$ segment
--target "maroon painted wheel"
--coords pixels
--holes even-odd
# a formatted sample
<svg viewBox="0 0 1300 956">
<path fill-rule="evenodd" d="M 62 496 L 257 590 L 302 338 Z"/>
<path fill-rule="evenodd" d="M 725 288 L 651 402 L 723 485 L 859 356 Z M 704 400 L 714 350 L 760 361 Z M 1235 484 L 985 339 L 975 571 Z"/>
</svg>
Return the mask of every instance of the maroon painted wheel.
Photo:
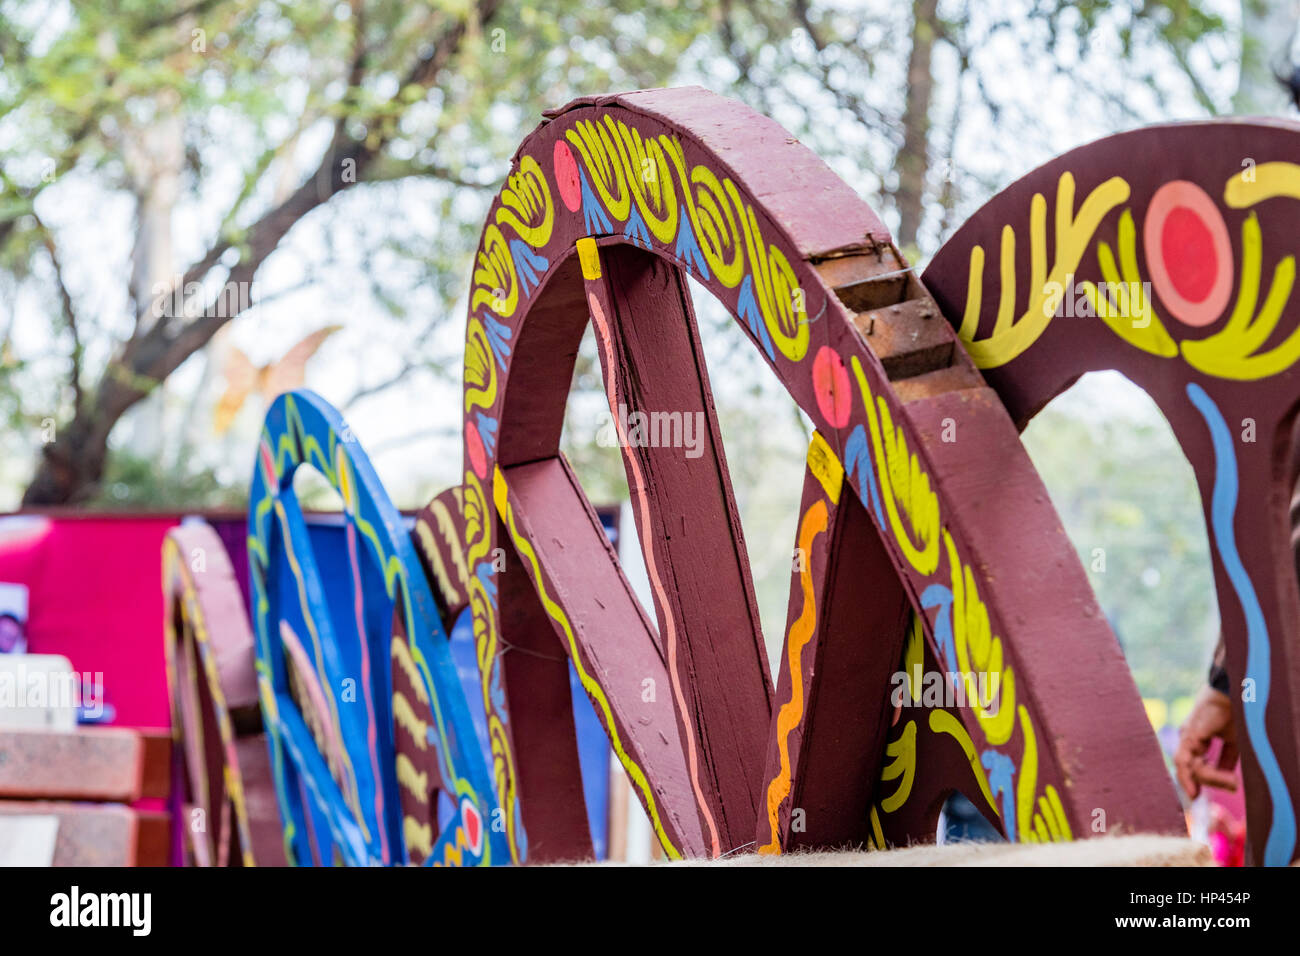
<svg viewBox="0 0 1300 956">
<path fill-rule="evenodd" d="M 568 660 L 572 661 L 668 856 L 713 856 L 755 844 L 764 849 L 933 838 L 939 801 L 960 788 L 1013 838 L 1051 840 L 1089 835 L 1097 807 L 1125 829 L 1180 831 L 1183 819 L 1129 673 L 1013 424 L 870 209 L 814 155 L 772 121 L 698 88 L 579 100 L 551 114 L 525 142 L 489 215 L 476 259 L 466 340 L 463 514 L 467 600 L 472 610 L 498 797 L 514 859 L 568 859 L 590 854 L 568 693 Z M 685 278 L 690 274 L 727 307 L 793 398 L 816 424 L 796 544 L 807 558 L 796 576 L 776 690 L 769 675 L 747 558 Z M 646 619 L 558 445 L 575 354 L 589 319 L 595 326 L 608 398 L 615 418 L 658 621 Z M 949 677 L 952 700 L 890 699 L 903 655 Z M 701 422 L 701 455 L 633 433 L 631 412 Z M 993 683 L 990 700 L 954 696 Z"/>
<path fill-rule="evenodd" d="M 1300 608 L 1288 510 L 1297 472 L 1293 435 L 1300 394 L 1300 308 L 1294 291 L 1296 222 L 1300 214 L 1300 123 L 1254 120 L 1163 125 L 1110 137 L 1055 159 L 1003 191 L 969 220 L 936 255 L 924 278 L 1019 427 L 1086 371 L 1116 369 L 1147 391 L 1163 413 L 1196 473 L 1210 536 L 1228 672 L 1232 680 L 1236 737 L 1243 760 L 1252 859 L 1281 866 L 1297 858 L 1296 819 L 1300 798 Z M 1048 245 L 1049 210 L 1055 225 Z"/>
</svg>

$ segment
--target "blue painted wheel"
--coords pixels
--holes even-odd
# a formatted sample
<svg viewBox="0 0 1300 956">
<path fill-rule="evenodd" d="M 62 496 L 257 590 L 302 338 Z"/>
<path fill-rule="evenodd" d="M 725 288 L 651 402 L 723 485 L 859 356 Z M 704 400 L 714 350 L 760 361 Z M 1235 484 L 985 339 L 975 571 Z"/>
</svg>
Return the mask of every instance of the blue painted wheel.
<svg viewBox="0 0 1300 956">
<path fill-rule="evenodd" d="M 251 483 L 248 540 L 252 623 L 256 642 L 258 684 L 289 863 L 300 865 L 386 865 L 413 862 L 470 865 L 507 862 L 510 857 L 495 823 L 493 791 L 434 600 L 400 514 L 389 500 L 373 468 L 338 412 L 311 391 L 300 390 L 280 395 L 267 412 Z M 418 724 L 447 809 L 438 816 L 436 834 L 420 834 L 401 813 L 395 734 L 408 733 Z M 306 522 L 293 488 L 294 472 L 305 464 L 320 473 L 343 500 L 342 523 L 325 536 Z M 421 720 L 394 725 L 394 666 L 413 679 Z"/>
</svg>

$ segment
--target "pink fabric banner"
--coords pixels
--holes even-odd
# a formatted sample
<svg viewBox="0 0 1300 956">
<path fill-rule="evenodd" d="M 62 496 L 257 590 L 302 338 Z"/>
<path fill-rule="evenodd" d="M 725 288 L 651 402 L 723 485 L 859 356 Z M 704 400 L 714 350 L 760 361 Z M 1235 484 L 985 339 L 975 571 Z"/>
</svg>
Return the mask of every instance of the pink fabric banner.
<svg viewBox="0 0 1300 956">
<path fill-rule="evenodd" d="M 161 547 L 166 530 L 177 523 L 177 516 L 52 516 L 20 514 L 0 517 L 0 581 L 24 584 L 29 588 L 28 652 L 65 655 L 79 674 L 102 675 L 102 699 L 116 711 L 112 722 L 117 726 L 167 729 L 170 721 L 164 652 Z"/>
</svg>

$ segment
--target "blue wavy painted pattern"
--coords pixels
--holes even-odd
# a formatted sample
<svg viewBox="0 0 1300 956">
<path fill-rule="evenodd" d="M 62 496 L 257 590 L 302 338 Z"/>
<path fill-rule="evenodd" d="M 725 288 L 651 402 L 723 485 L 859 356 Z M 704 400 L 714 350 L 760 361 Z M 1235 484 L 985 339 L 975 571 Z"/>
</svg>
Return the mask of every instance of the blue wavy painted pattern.
<svg viewBox="0 0 1300 956">
<path fill-rule="evenodd" d="M 1272 810 L 1272 818 L 1264 854 L 1264 865 L 1280 866 L 1289 864 L 1295 846 L 1296 822 L 1291 798 L 1267 734 L 1265 719 L 1270 688 L 1270 637 L 1254 587 L 1241 559 L 1235 541 L 1234 518 L 1238 495 L 1237 465 L 1231 432 L 1216 404 L 1199 384 L 1189 383 L 1186 388 L 1189 399 L 1206 421 L 1215 453 L 1215 476 L 1211 505 L 1211 518 L 1215 541 L 1222 562 L 1242 606 L 1247 625 L 1247 655 L 1246 674 L 1255 681 L 1256 699 L 1254 705 L 1244 708 L 1246 727 L 1250 742 L 1267 784 Z"/>
<path fill-rule="evenodd" d="M 844 463 L 846 471 L 850 478 L 857 474 L 857 486 L 860 493 L 865 478 L 871 505 L 875 513 L 878 529 L 886 527 L 885 520 L 865 432 L 863 425 L 859 424 L 854 428 L 845 444 L 844 451 Z"/>
<path fill-rule="evenodd" d="M 951 671 L 959 667 L 956 655 L 952 622 L 952 613 L 953 593 L 951 589 L 943 585 L 936 583 L 928 586 L 921 596 L 921 602 L 923 610 L 938 608 L 934 625 L 934 637 L 943 657 L 943 665 Z M 875 489 L 873 484 L 872 491 L 874 495 Z"/>
</svg>

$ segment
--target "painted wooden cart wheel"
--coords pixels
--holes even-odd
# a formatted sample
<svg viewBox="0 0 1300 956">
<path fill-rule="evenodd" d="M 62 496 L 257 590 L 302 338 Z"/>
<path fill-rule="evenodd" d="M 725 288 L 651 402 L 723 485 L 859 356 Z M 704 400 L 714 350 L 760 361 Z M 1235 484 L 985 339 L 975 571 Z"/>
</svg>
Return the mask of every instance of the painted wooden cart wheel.
<svg viewBox="0 0 1300 956">
<path fill-rule="evenodd" d="M 812 153 L 771 120 L 699 88 L 582 99 L 552 113 L 524 142 L 487 220 L 474 265 L 465 355 L 463 520 L 467 581 L 491 743 L 492 775 L 512 860 L 568 859 L 591 854 L 567 689 L 570 658 L 668 857 L 717 855 L 737 849 L 932 839 L 942 794 L 962 789 L 1014 839 L 1048 840 L 1087 836 L 1097 807 L 1117 826 L 1150 831 L 1182 830 L 1180 809 L 1124 660 L 1012 422 L 871 210 Z M 773 689 L 741 530 L 686 282 L 689 275 L 720 299 L 819 432 L 809 454 L 785 647 Z M 587 321 L 593 322 L 658 620 L 644 615 L 558 445 L 575 355 Z M 996 696 L 936 710 L 895 708 L 889 696 L 915 612 L 922 637 L 910 651 L 963 689 L 995 674 Z M 933 802 L 909 801 L 922 751 L 946 755 Z M 696 426 L 698 457 L 681 448 L 683 428 Z"/>
<path fill-rule="evenodd" d="M 1229 672 L 1246 788 L 1249 846 L 1255 862 L 1284 865 L 1298 857 L 1296 817 L 1300 801 L 1300 600 L 1291 548 L 1288 506 L 1296 479 L 1294 433 L 1300 389 L 1300 298 L 1295 294 L 1300 208 L 1300 124 L 1281 121 L 1231 121 L 1162 126 L 1114 136 L 1072 151 L 1013 184 L 980 210 L 942 248 L 925 273 L 926 283 L 1019 428 L 1084 372 L 1114 368 L 1147 391 L 1165 416 L 1197 476 L 1208 528 Z"/>
<path fill-rule="evenodd" d="M 284 828 L 285 851 L 291 863 L 389 864 L 406 862 L 488 864 L 506 859 L 502 828 L 494 830 L 491 786 L 434 602 L 400 515 L 388 500 L 368 460 L 337 412 L 311 392 L 298 391 L 279 396 L 267 413 L 250 495 L 249 541 L 252 608 L 258 660 L 258 686 Z M 294 472 L 307 464 L 323 475 L 343 499 L 341 546 L 315 550 L 292 487 Z M 451 797 L 445 820 L 431 814 L 424 823 L 403 813 L 398 786 L 427 797 L 441 789 Z M 404 734 L 413 737 L 413 748 L 395 745 Z M 419 767 L 408 757 L 420 753 Z"/>
<path fill-rule="evenodd" d="M 200 866 L 284 865 L 284 853 L 257 697 L 253 643 L 242 596 L 221 539 L 208 524 L 190 522 L 169 530 L 163 545 L 166 647 L 177 759 L 182 762 L 188 797 L 184 822 L 186 860 Z"/>
</svg>

